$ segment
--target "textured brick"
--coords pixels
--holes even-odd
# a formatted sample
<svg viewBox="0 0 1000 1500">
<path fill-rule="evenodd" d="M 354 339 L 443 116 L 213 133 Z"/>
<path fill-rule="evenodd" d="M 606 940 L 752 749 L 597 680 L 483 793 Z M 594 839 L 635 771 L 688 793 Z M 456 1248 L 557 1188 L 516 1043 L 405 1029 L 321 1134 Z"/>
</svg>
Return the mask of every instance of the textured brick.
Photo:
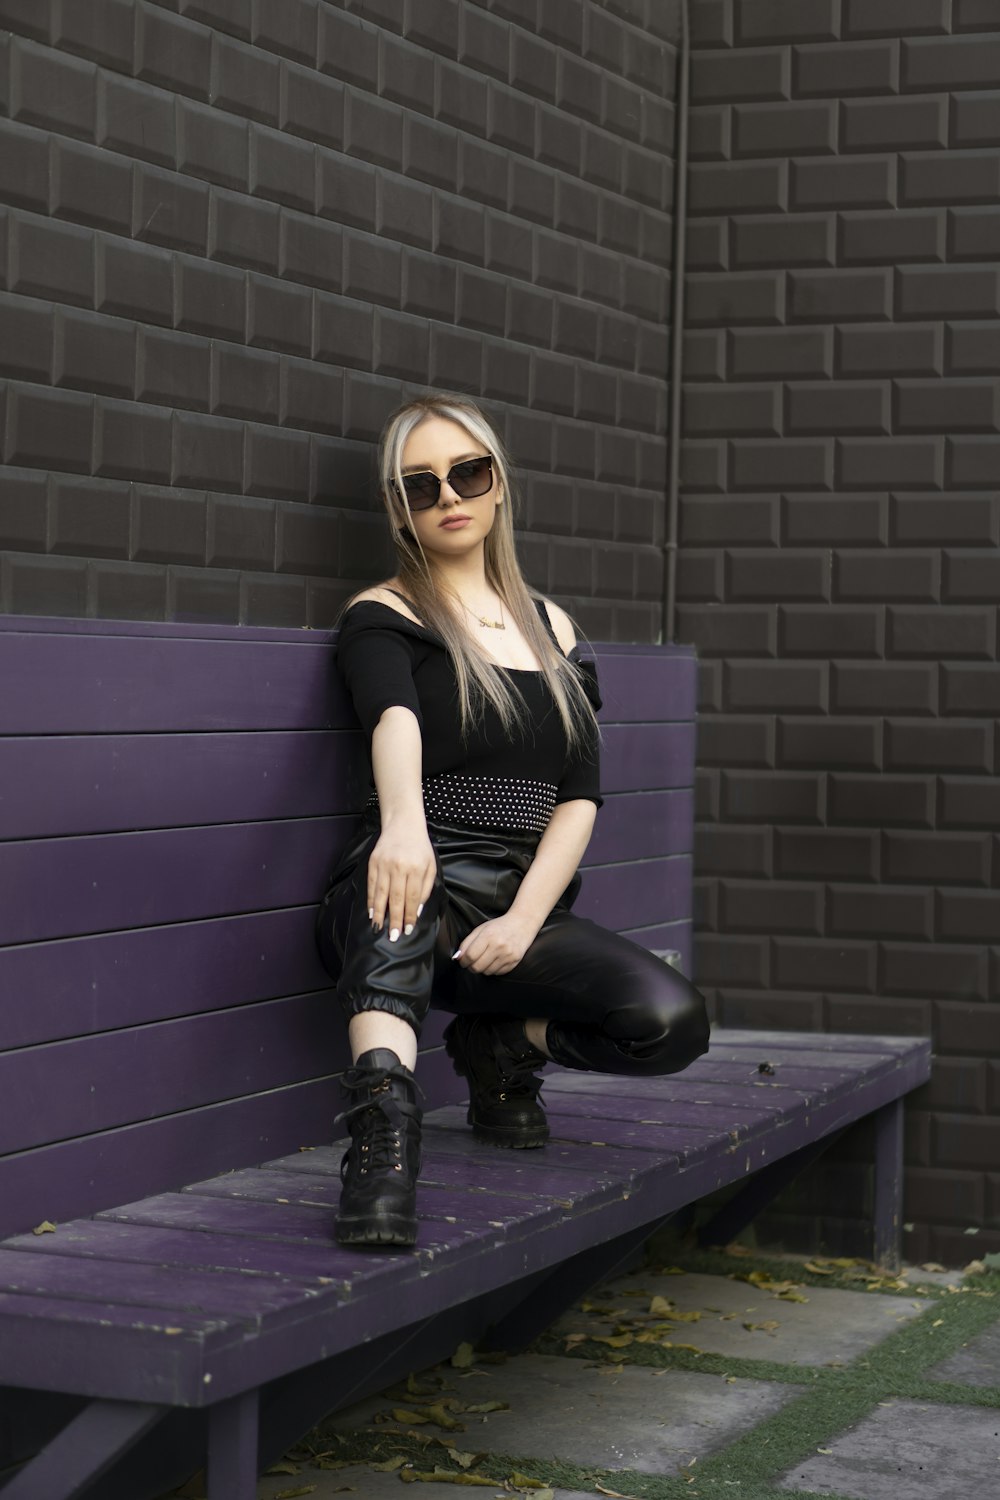
<svg viewBox="0 0 1000 1500">
<path fill-rule="evenodd" d="M 678 639 L 686 641 L 696 641 L 700 654 L 732 656 L 738 655 L 759 656 L 774 655 L 774 622 L 772 609 L 758 607 L 708 606 L 686 605 L 678 609 Z"/>
<path fill-rule="evenodd" d="M 888 318 L 891 314 L 892 283 L 888 272 L 880 270 L 848 270 L 837 269 L 826 271 L 794 271 L 789 273 L 789 313 L 793 319 L 805 321 L 822 320 L 867 320 Z"/>
<path fill-rule="evenodd" d="M 702 324 L 776 323 L 782 319 L 782 278 L 776 273 L 752 273 L 744 272 L 723 278 L 713 275 L 692 274 L 688 279 L 688 320 L 693 327 Z"/>
<path fill-rule="evenodd" d="M 995 380 L 899 381 L 895 385 L 896 407 L 896 431 L 996 431 L 1000 425 L 1000 405 Z"/>
<path fill-rule="evenodd" d="M 996 715 L 1000 710 L 1000 669 L 992 662 L 987 665 L 982 663 L 958 663 L 942 666 L 942 690 L 943 708 L 945 713 Z"/>
<path fill-rule="evenodd" d="M 222 418 L 196 415 L 192 413 L 177 413 L 173 423 L 172 479 L 174 483 L 190 487 L 203 486 L 210 489 L 239 491 L 242 487 L 243 455 L 243 431 L 240 425 Z"/>
<path fill-rule="evenodd" d="M 694 161 L 728 158 L 730 151 L 732 109 L 728 104 L 691 106 L 689 120 L 689 157 Z"/>
<path fill-rule="evenodd" d="M 256 0 L 252 18 L 252 40 L 258 46 L 310 64 L 314 61 L 316 54 L 318 27 L 318 7 L 314 0 Z"/>
<path fill-rule="evenodd" d="M 11 386 L 8 392 L 6 462 L 85 473 L 89 471 L 93 428 L 93 398 L 78 393 L 30 386 Z"/>
<path fill-rule="evenodd" d="M 5 466 L 0 472 L 0 548 L 15 552 L 36 551 L 43 552 L 47 551 L 47 477 L 44 473 Z"/>
<path fill-rule="evenodd" d="M 50 491 L 50 545 L 53 552 L 96 557 L 128 558 L 130 525 L 128 484 L 116 485 L 94 480 L 59 475 L 53 478 Z"/>
<path fill-rule="evenodd" d="M 785 217 L 765 216 L 757 218 L 750 216 L 734 219 L 731 225 L 733 264 L 735 268 L 810 266 L 833 266 L 836 258 L 836 221 L 833 215 L 799 215 Z"/>
<path fill-rule="evenodd" d="M 810 494 L 798 495 L 793 493 L 786 496 L 784 504 L 784 536 L 786 543 L 794 545 L 837 544 L 868 545 L 885 543 L 887 537 L 887 498 L 883 495 L 840 494 L 825 496 Z"/>
<path fill-rule="evenodd" d="M 1000 892 L 945 890 L 940 893 L 939 899 L 937 936 L 946 941 L 994 941 L 1000 931 Z"/>
<path fill-rule="evenodd" d="M 341 372 L 308 361 L 282 360 L 281 365 L 280 382 L 280 419 L 283 425 L 326 433 L 339 433 L 341 427 L 343 398 L 343 377 Z"/>
<path fill-rule="evenodd" d="M 4 350 L 4 368 L 6 377 L 48 383 L 51 375 L 54 383 L 62 383 L 53 367 L 53 317 L 50 309 L 43 302 L 0 295 L 0 345 Z"/>
<path fill-rule="evenodd" d="M 721 779 L 721 818 L 740 822 L 816 824 L 823 821 L 823 780 L 814 775 L 783 772 L 723 771 Z"/>
<path fill-rule="evenodd" d="M 827 606 L 782 606 L 779 612 L 779 636 L 782 655 L 831 657 L 837 655 L 856 657 L 873 657 L 881 654 L 882 626 L 880 609 Z"/>
<path fill-rule="evenodd" d="M 683 368 L 689 379 L 696 380 L 721 380 L 725 378 L 726 353 L 725 332 L 708 330 L 696 332 L 686 331 L 684 337 Z M 756 368 L 751 359 L 747 374 L 750 379 L 760 375 L 780 374 L 781 370 L 772 370 L 762 360 L 762 368 Z"/>
<path fill-rule="evenodd" d="M 951 144 L 957 147 L 996 146 L 1000 141 L 1000 90 L 995 88 L 987 92 L 955 94 L 952 101 L 952 123 Z"/>
<path fill-rule="evenodd" d="M 948 368 L 950 373 L 961 373 L 994 372 L 1000 362 L 1000 323 L 970 324 L 948 327 L 947 332 Z"/>
<path fill-rule="evenodd" d="M 255 195 L 312 213 L 315 199 L 316 153 L 311 143 L 301 142 L 282 133 L 259 126 L 250 126 L 249 190 Z"/>
<path fill-rule="evenodd" d="M 10 116 L 19 122 L 93 140 L 96 124 L 97 70 L 93 64 L 16 37 L 11 44 L 11 83 Z"/>
<path fill-rule="evenodd" d="M 130 402 L 103 399 L 98 402 L 95 417 L 94 469 L 97 474 L 124 479 L 168 484 L 171 479 L 171 413 L 162 407 L 145 406 Z"/>
<path fill-rule="evenodd" d="M 718 500 L 704 497 L 695 499 L 685 497 L 681 509 L 681 537 L 686 545 L 718 544 L 723 539 L 727 545 L 777 545 L 779 537 L 779 510 L 776 496 L 745 496 Z M 771 555 L 763 552 L 755 554 L 755 561 L 759 562 Z"/>
<path fill-rule="evenodd" d="M 250 39 L 252 28 L 252 10 L 253 0 L 170 0 L 170 7 L 191 19 L 214 29 L 246 40 Z"/>
<path fill-rule="evenodd" d="M 913 89 L 994 87 L 1000 68 L 1000 38 L 992 39 L 985 36 L 957 36 L 943 39 L 923 38 L 902 41 L 901 74 L 903 88 Z"/>
<path fill-rule="evenodd" d="M 136 76 L 148 82 L 187 95 L 205 100 L 209 97 L 212 34 L 207 28 L 148 3 L 141 3 L 136 10 Z"/>
<path fill-rule="evenodd" d="M 239 576 L 220 571 L 190 570 L 178 567 L 170 570 L 168 578 L 168 597 L 167 612 L 169 620 L 236 624 L 239 618 Z"/>
<path fill-rule="evenodd" d="M 322 5 L 319 16 L 317 59 L 320 70 L 362 88 L 376 90 L 378 85 L 378 29 L 355 16 L 328 5 Z"/>
<path fill-rule="evenodd" d="M 901 326 L 897 324 L 891 327 L 846 327 L 837 331 L 837 373 L 842 376 L 863 375 L 890 375 L 898 372 L 910 374 L 940 374 L 943 369 L 943 342 L 941 328 L 934 326 Z"/>
<path fill-rule="evenodd" d="M 248 498 L 226 499 L 213 497 L 208 504 L 207 527 L 207 553 L 209 565 L 218 568 L 271 567 L 274 561 L 275 539 L 275 507 L 273 502 Z"/>
<path fill-rule="evenodd" d="M 185 331 L 241 340 L 245 330 L 246 277 L 241 271 L 219 265 L 178 257 L 175 263 L 176 291 L 176 326 Z"/>
<path fill-rule="evenodd" d="M 895 159 L 890 157 L 859 157 L 850 158 L 793 160 L 789 182 L 789 205 L 796 210 L 827 208 L 841 209 L 895 206 Z"/>
<path fill-rule="evenodd" d="M 751 711 L 793 711 L 806 713 L 826 711 L 828 700 L 826 667 L 823 663 L 731 661 L 727 666 L 725 677 L 725 705 L 727 709 L 743 709 Z"/>
<path fill-rule="evenodd" d="M 1000 437 L 986 436 L 985 437 L 949 438 L 947 445 L 946 470 L 949 484 L 959 487 L 981 488 L 995 481 L 1000 463 Z"/>
<path fill-rule="evenodd" d="M 775 833 L 775 873 L 786 878 L 877 880 L 879 873 L 879 836 L 875 831 L 851 830 L 778 828 Z M 826 980 L 823 987 L 830 985 L 832 981 Z"/>
<path fill-rule="evenodd" d="M 939 590 L 939 560 L 935 552 L 849 551 L 838 552 L 835 562 L 834 583 L 836 598 L 847 600 L 913 600 L 931 602 L 937 598 Z"/>
<path fill-rule="evenodd" d="M 345 116 L 344 139 L 345 150 L 355 157 L 393 169 L 400 169 L 403 158 L 403 113 L 394 103 L 375 99 L 366 94 L 349 92 L 345 100 Z"/>
<path fill-rule="evenodd" d="M 891 425 L 890 388 L 886 383 L 860 382 L 855 383 L 791 384 L 786 389 L 786 431 L 791 434 L 814 434 L 844 432 L 889 434 Z"/>
<path fill-rule="evenodd" d="M 299 626 L 307 613 L 307 583 L 305 579 L 281 578 L 265 574 L 243 575 L 240 580 L 240 624 L 295 628 Z"/>
<path fill-rule="evenodd" d="M 440 59 L 437 65 L 438 79 L 436 93 L 437 104 L 435 112 L 438 119 L 461 130 L 484 137 L 487 133 L 489 98 L 489 85 L 484 86 L 484 80 Z"/>
<path fill-rule="evenodd" d="M 135 392 L 137 400 L 161 405 L 207 409 L 209 402 L 210 376 L 210 344 L 206 340 L 156 329 L 139 329 Z"/>
<path fill-rule="evenodd" d="M 948 141 L 948 102 L 946 97 L 930 96 L 925 98 L 897 98 L 874 100 L 846 100 L 842 106 L 840 139 L 842 149 L 849 151 L 890 150 L 900 148 L 911 150 L 945 147 Z"/>
<path fill-rule="evenodd" d="M 794 92 L 800 96 L 828 95 L 834 97 L 895 92 L 897 87 L 898 67 L 896 46 L 891 40 L 881 41 L 847 42 L 830 45 L 807 45 L 792 48 Z"/>
<path fill-rule="evenodd" d="M 46 213 L 48 209 L 48 146 L 46 138 L 40 132 L 5 122 L 3 128 L 5 148 L 0 154 L 0 196 L 5 202 Z"/>
<path fill-rule="evenodd" d="M 765 938 L 716 936 L 700 933 L 696 940 L 696 971 L 700 985 L 759 984 L 766 983 L 768 975 L 768 953 Z"/>
<path fill-rule="evenodd" d="M 428 368 L 430 331 L 425 320 L 382 310 L 376 312 L 375 357 L 375 369 L 388 375 L 419 380 L 425 377 Z"/>
<path fill-rule="evenodd" d="M 828 377 L 832 373 L 833 353 L 833 329 L 786 329 L 735 329 L 730 332 L 728 343 L 731 376 L 739 381 L 765 377 L 798 376 Z"/>
<path fill-rule="evenodd" d="M 96 307 L 103 312 L 120 316 L 138 317 L 149 323 L 171 324 L 173 317 L 173 259 L 167 251 L 110 239 L 98 241 L 96 272 Z"/>
<path fill-rule="evenodd" d="M 831 709 L 839 713 L 858 713 L 866 711 L 932 715 L 936 712 L 938 699 L 936 665 L 919 663 L 907 665 L 879 662 L 852 663 L 834 662 L 831 668 Z"/>
<path fill-rule="evenodd" d="M 949 496 L 945 501 L 936 497 L 896 495 L 893 502 L 893 535 L 896 543 L 930 545 L 945 543 L 994 546 L 996 541 L 997 517 L 992 496 L 986 495 Z"/>
<path fill-rule="evenodd" d="M 348 296 L 396 307 L 400 305 L 402 294 L 402 253 L 400 247 L 366 236 L 349 234 L 345 236 L 344 291 Z"/>
<path fill-rule="evenodd" d="M 950 0 L 843 0 L 844 6 L 844 36 L 900 36 L 909 31 L 923 34 L 949 31 Z"/>
<path fill-rule="evenodd" d="M 987 206 L 987 208 L 956 209 L 949 216 L 951 259 L 987 260 L 995 258 L 1000 252 L 1000 211 Z"/>
<path fill-rule="evenodd" d="M 955 1053 L 964 1056 L 983 1054 L 988 1057 L 996 1055 L 1000 1044 L 1000 1007 L 980 1005 L 973 999 L 940 1000 L 934 1005 L 936 1049 L 944 1054 Z M 970 950 L 963 950 L 964 959 Z"/>
<path fill-rule="evenodd" d="M 824 988 L 872 993 L 876 990 L 876 955 L 869 943 L 856 942 L 812 940 L 807 938 L 781 937 L 774 940 L 773 982 L 780 987 L 799 988 Z"/>
<path fill-rule="evenodd" d="M 53 216 L 107 230 L 130 237 L 132 216 L 132 165 L 89 146 L 65 140 L 53 141 L 51 159 L 51 182 L 50 203 Z"/>
<path fill-rule="evenodd" d="M 331 218 L 337 222 L 362 228 L 375 229 L 375 175 L 363 165 L 341 155 L 321 149 L 318 154 L 317 212 L 322 216 Z"/>
<path fill-rule="evenodd" d="M 893 656 L 917 656 L 935 659 L 946 658 L 972 658 L 989 659 L 995 657 L 996 643 L 995 620 L 990 610 L 969 608 L 947 609 L 943 607 L 930 613 L 924 610 L 899 608 L 888 610 L 888 632 L 889 650 Z"/>
<path fill-rule="evenodd" d="M 1000 273 L 992 267 L 945 267 L 903 268 L 898 272 L 898 315 L 902 317 L 951 317 L 964 318 L 993 317 L 1000 313 Z"/>
<path fill-rule="evenodd" d="M 342 287 L 343 233 L 340 226 L 297 214 L 282 212 L 279 216 L 279 273 L 284 278 L 317 287 L 338 290 Z"/>
<path fill-rule="evenodd" d="M 797 155 L 833 153 L 836 149 L 837 130 L 835 103 L 816 102 L 736 105 L 733 110 L 733 151 L 738 156 L 787 155 L 792 141 Z"/>
<path fill-rule="evenodd" d="M 840 217 L 840 249 L 842 263 L 874 263 L 945 260 L 947 217 L 941 212 L 894 209 L 889 211 L 849 212 Z"/>
<path fill-rule="evenodd" d="M 218 189 L 213 192 L 212 212 L 209 230 L 209 253 L 212 258 L 235 265 L 277 274 L 279 260 L 279 209 L 274 205 Z"/>
<path fill-rule="evenodd" d="M 716 873 L 729 877 L 741 875 L 756 876 L 767 876 L 771 875 L 771 832 L 765 828 L 731 828 L 725 829 L 701 825 L 695 831 L 695 865 L 704 874 Z"/>
<path fill-rule="evenodd" d="M 993 724 L 953 721 L 937 723 L 913 723 L 891 719 L 886 726 L 886 765 L 889 769 L 913 771 L 962 770 L 980 774 L 993 768 Z"/>
<path fill-rule="evenodd" d="M 832 486 L 833 468 L 833 454 L 828 441 L 818 439 L 788 439 L 778 440 L 736 439 L 731 442 L 732 460 L 732 481 L 735 488 L 759 490 L 770 485 L 779 487 L 828 489 Z"/>
<path fill-rule="evenodd" d="M 308 493 L 309 483 L 310 451 L 309 439 L 305 433 L 278 430 L 272 427 L 248 425 L 245 433 L 243 490 L 248 494 L 296 500 Z"/>
<path fill-rule="evenodd" d="M 690 220 L 687 225 L 685 250 L 687 270 L 691 272 L 726 269 L 729 263 L 729 239 L 730 221 L 722 218 L 714 219 Z"/>
<path fill-rule="evenodd" d="M 979 830 L 988 827 L 1000 829 L 1000 781 L 993 777 L 983 778 L 968 776 L 955 777 L 943 776 L 939 780 L 940 794 L 939 825 L 943 827 L 969 828 Z"/>
<path fill-rule="evenodd" d="M 166 172 L 153 166 L 141 165 L 136 167 L 134 220 L 136 237 L 173 249 L 205 254 L 208 239 L 209 191 L 207 185 Z"/>
<path fill-rule="evenodd" d="M 131 70 L 134 44 L 135 12 L 130 0 L 92 0 L 88 6 L 64 5 L 59 8 L 53 24 L 52 39 L 55 46 L 114 68 Z"/>
<path fill-rule="evenodd" d="M 404 170 L 409 176 L 450 190 L 454 188 L 457 174 L 459 135 L 451 128 L 414 116 L 407 120 L 404 135 Z"/>
<path fill-rule="evenodd" d="M 113 74 L 103 73 L 99 76 L 96 139 L 100 146 L 167 167 L 176 166 L 175 108 L 169 96 Z M 75 15 L 83 12 L 83 8 L 73 7 L 69 13 Z"/>
<path fill-rule="evenodd" d="M 777 435 L 781 429 L 780 390 L 777 386 L 701 387 L 690 385 L 685 388 L 683 412 L 684 430 L 694 436 L 716 433 Z"/>
<path fill-rule="evenodd" d="M 785 47 L 768 48 L 741 48 L 737 51 L 695 53 L 692 58 L 691 81 L 691 97 L 694 104 L 705 104 L 720 101 L 780 99 L 790 97 L 789 54 Z"/>
<path fill-rule="evenodd" d="M 692 214 L 710 214 L 777 211 L 785 207 L 787 196 L 787 170 L 784 162 L 754 162 L 743 163 L 692 163 L 689 176 L 689 201 Z"/>
<path fill-rule="evenodd" d="M 147 486 L 133 486 L 131 506 L 134 541 L 132 555 L 137 561 L 199 565 L 205 561 L 206 535 L 206 498 L 199 494 L 184 495 L 173 490 Z"/>
<path fill-rule="evenodd" d="M 306 138 L 309 142 L 339 149 L 343 147 L 345 90 L 343 84 L 313 70 L 286 63 L 282 69 L 282 79 L 280 124 L 283 131 Z"/>
<path fill-rule="evenodd" d="M 737 41 L 741 43 L 766 42 L 783 42 L 801 40 L 836 40 L 839 34 L 839 6 L 836 0 L 745 0 L 736 10 Z"/>
<path fill-rule="evenodd" d="M 5 590 L 11 612 L 17 614 L 54 616 L 83 617 L 87 612 L 87 562 L 82 559 L 33 556 L 25 554 L 11 556 L 4 560 Z"/>
<path fill-rule="evenodd" d="M 885 880 L 910 880 L 947 885 L 980 885 L 988 881 L 988 854 L 990 839 L 974 834 L 954 834 L 948 835 L 898 831 L 885 834 Z"/>
<path fill-rule="evenodd" d="M 720 918 L 727 932 L 763 932 L 769 935 L 777 931 L 818 936 L 822 933 L 823 911 L 823 892 L 820 886 L 767 881 L 722 880 L 720 894 Z"/>
<path fill-rule="evenodd" d="M 829 819 L 831 823 L 853 824 L 869 824 L 879 827 L 894 825 L 929 828 L 934 824 L 934 783 L 920 776 L 899 777 L 856 774 L 832 773 L 829 779 Z"/>
<path fill-rule="evenodd" d="M 778 764 L 785 766 L 815 767 L 821 769 L 879 770 L 881 766 L 881 724 L 873 720 L 839 718 L 835 720 L 786 719 L 780 722 L 778 728 Z"/>
<path fill-rule="evenodd" d="M 901 158 L 900 199 L 901 204 L 917 204 L 994 203 L 1000 190 L 1000 159 L 995 151 L 977 151 L 961 152 L 953 150 L 946 152 L 911 155 L 904 153 Z"/>
<path fill-rule="evenodd" d="M 8 286 L 11 291 L 38 297 L 46 297 L 58 302 L 91 305 L 94 297 L 94 234 L 89 230 L 34 218 L 15 219 L 11 226 Z"/>
<path fill-rule="evenodd" d="M 240 42 L 216 35 L 213 42 L 211 80 L 211 98 L 213 103 L 222 109 L 270 124 L 277 124 L 279 119 L 279 94 L 280 66 L 277 59 L 258 48 L 247 46 Z"/>
<path fill-rule="evenodd" d="M 308 356 L 311 346 L 313 306 L 312 294 L 306 289 L 251 275 L 248 279 L 247 342 L 253 346 Z"/>
<path fill-rule="evenodd" d="M 846 438 L 838 441 L 838 463 L 841 482 L 845 487 L 869 488 L 880 485 L 897 485 L 915 488 L 939 488 L 942 482 L 943 468 L 943 447 L 940 439 L 928 438 L 905 440 L 901 438 Z"/>
<path fill-rule="evenodd" d="M 835 885 L 830 888 L 827 911 L 828 933 L 833 936 L 886 938 L 891 939 L 905 938 L 928 940 L 933 936 L 934 906 L 932 892 L 883 885 L 874 892 L 869 885 L 857 887 Z"/>
</svg>

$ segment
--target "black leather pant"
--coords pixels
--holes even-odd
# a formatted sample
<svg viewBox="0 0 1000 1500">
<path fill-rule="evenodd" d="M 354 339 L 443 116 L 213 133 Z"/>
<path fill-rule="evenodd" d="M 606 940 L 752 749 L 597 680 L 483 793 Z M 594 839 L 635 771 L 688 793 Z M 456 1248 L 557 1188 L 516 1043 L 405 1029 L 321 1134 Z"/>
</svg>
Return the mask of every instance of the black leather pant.
<svg viewBox="0 0 1000 1500">
<path fill-rule="evenodd" d="M 418 1034 L 429 1007 L 455 1012 L 548 1019 L 547 1045 L 554 1061 L 566 1067 L 618 1074 L 653 1075 L 682 1070 L 707 1049 L 709 1030 L 703 997 L 686 978 L 642 947 L 570 911 L 581 880 L 575 876 L 518 965 L 503 976 L 483 976 L 463 968 L 450 957 L 473 928 L 508 911 L 541 837 L 534 833 L 498 834 L 429 822 L 428 831 L 438 859 L 435 885 L 411 934 L 390 942 L 388 923 L 376 932 L 367 915 L 367 865 L 380 828 L 370 818 L 344 855 L 321 906 L 317 926 L 318 947 L 346 1016 L 377 1009 L 405 1019 Z"/>
</svg>

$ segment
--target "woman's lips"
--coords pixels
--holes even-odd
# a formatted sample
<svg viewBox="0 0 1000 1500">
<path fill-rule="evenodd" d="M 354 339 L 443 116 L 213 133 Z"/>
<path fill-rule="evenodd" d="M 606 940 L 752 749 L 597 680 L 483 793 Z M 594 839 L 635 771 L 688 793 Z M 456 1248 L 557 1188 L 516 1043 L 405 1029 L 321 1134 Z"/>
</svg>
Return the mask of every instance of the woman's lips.
<svg viewBox="0 0 1000 1500">
<path fill-rule="evenodd" d="M 470 518 L 465 516 L 457 516 L 459 517 L 450 518 L 440 523 L 440 529 L 460 529 L 470 522 Z"/>
</svg>

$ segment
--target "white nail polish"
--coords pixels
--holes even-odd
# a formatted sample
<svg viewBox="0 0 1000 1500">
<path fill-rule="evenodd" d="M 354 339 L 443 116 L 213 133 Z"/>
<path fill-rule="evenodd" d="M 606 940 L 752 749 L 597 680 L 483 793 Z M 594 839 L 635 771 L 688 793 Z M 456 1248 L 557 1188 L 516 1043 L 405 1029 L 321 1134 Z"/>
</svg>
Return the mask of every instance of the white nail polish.
<svg viewBox="0 0 1000 1500">
<path fill-rule="evenodd" d="M 393 928 L 390 932 L 389 938 L 390 942 L 394 942 L 398 940 L 399 935 L 399 929 Z"/>
<path fill-rule="evenodd" d="M 368 916 L 369 920 L 373 920 L 374 916 L 374 908 L 369 906 L 368 912 Z"/>
<path fill-rule="evenodd" d="M 452 959 L 457 959 L 461 957 L 462 953 L 461 947 L 451 955 Z"/>
<path fill-rule="evenodd" d="M 418 919 L 421 915 L 424 908 L 423 902 L 417 906 L 416 916 Z"/>
<path fill-rule="evenodd" d="M 408 936 L 412 934 L 413 930 L 413 924 L 411 923 L 404 926 L 404 935 Z"/>
</svg>

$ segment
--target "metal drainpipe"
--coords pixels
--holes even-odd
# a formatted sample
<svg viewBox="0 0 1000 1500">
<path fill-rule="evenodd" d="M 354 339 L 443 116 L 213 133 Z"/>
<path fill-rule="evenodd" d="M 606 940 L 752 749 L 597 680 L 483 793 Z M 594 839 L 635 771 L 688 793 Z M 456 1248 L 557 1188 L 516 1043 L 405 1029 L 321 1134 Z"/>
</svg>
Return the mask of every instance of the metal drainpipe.
<svg viewBox="0 0 1000 1500">
<path fill-rule="evenodd" d="M 664 545 L 664 587 L 662 603 L 661 642 L 673 642 L 675 632 L 680 460 L 686 233 L 690 63 L 690 36 L 688 0 L 680 0 L 681 35 L 677 64 L 677 123 L 672 272 L 672 319 L 670 365 L 670 398 L 668 440 L 668 483 Z"/>
</svg>

